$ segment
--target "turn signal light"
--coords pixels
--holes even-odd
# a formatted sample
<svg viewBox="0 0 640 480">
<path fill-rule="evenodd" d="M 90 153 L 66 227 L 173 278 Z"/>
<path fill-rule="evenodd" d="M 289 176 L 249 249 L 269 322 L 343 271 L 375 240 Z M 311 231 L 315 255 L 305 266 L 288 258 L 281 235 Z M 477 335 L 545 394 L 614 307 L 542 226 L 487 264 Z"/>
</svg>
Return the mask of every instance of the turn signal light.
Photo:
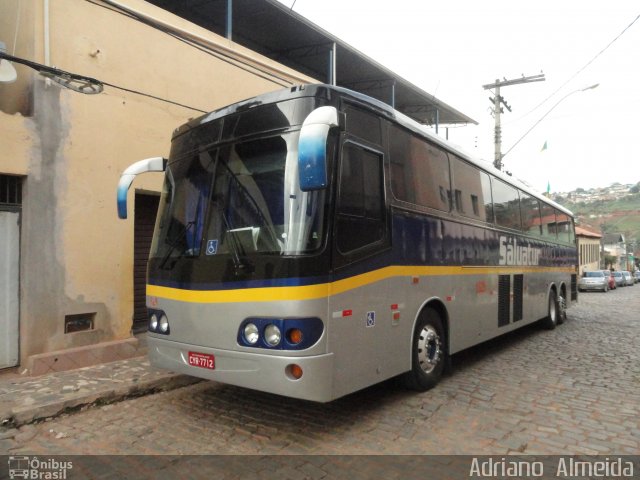
<svg viewBox="0 0 640 480">
<path fill-rule="evenodd" d="M 303 375 L 303 371 L 301 367 L 299 365 L 295 364 L 290 364 L 287 368 L 288 373 L 292 378 L 296 380 L 300 379 Z"/>
<path fill-rule="evenodd" d="M 294 329 L 290 329 L 287 333 L 287 339 L 291 344 L 296 345 L 302 342 L 303 338 L 303 334 L 301 330 L 296 328 L 292 328 Z"/>
</svg>

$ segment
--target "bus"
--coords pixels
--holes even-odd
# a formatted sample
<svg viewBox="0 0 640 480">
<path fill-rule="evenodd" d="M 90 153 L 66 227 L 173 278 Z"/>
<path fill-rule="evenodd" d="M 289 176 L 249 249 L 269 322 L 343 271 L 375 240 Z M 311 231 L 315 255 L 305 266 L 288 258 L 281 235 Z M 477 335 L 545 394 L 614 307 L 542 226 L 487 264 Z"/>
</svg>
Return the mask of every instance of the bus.
<svg viewBox="0 0 640 480">
<path fill-rule="evenodd" d="M 564 321 L 567 309 L 577 300 L 577 253 L 572 213 L 520 182 L 473 158 L 386 104 L 350 90 L 328 85 L 304 85 L 247 99 L 192 120 L 174 131 L 169 158 L 156 157 L 134 163 L 123 172 L 118 187 L 118 216 L 127 218 L 127 191 L 136 175 L 149 171 L 164 172 L 164 181 L 147 270 L 148 343 L 150 360 L 153 366 L 210 380 L 301 399 L 326 402 L 396 376 L 414 390 L 425 391 L 438 383 L 450 355 L 538 320 L 551 330 Z"/>
</svg>

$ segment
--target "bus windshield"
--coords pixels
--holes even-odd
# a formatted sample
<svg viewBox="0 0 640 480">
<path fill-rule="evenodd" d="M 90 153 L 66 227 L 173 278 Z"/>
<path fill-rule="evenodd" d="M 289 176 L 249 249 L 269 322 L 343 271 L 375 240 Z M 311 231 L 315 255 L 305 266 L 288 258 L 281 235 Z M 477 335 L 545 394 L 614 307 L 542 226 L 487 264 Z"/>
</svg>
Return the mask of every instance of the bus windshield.
<svg viewBox="0 0 640 480">
<path fill-rule="evenodd" d="M 325 191 L 303 192 L 299 189 L 297 156 L 299 131 L 286 133 L 217 146 L 184 155 L 177 154 L 168 165 L 151 256 L 162 259 L 161 266 L 174 264 L 176 258 L 228 254 L 238 259 L 253 254 L 297 255 L 310 253 L 321 247 L 323 240 Z"/>
</svg>

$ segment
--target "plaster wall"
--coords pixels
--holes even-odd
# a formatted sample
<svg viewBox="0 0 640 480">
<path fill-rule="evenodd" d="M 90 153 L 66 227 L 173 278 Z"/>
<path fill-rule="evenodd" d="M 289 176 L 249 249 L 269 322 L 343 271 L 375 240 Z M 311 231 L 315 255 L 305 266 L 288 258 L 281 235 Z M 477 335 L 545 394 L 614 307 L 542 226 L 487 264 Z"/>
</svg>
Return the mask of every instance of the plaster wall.
<svg viewBox="0 0 640 480">
<path fill-rule="evenodd" d="M 162 174 L 147 174 L 137 178 L 129 194 L 129 219 L 122 221 L 117 219 L 115 190 L 121 172 L 132 163 L 143 158 L 168 155 L 172 130 L 201 112 L 107 86 L 101 94 L 85 95 L 65 89 L 19 66 L 20 79 L 16 84 L 0 86 L 0 173 L 25 175 L 22 212 L 21 247 L 21 290 L 20 347 L 22 363 L 31 355 L 130 337 L 133 309 L 133 214 L 134 190 L 160 191 Z M 15 55 L 43 63 L 43 29 L 45 16 L 49 20 L 51 64 L 65 70 L 207 111 L 256 95 L 295 84 L 314 81 L 140 0 L 127 0 L 120 3 L 174 28 L 181 29 L 222 54 L 214 56 L 111 9 L 109 5 L 73 0 L 51 0 L 46 14 L 41 1 L 21 2 L 21 27 Z M 94 313 L 94 330 L 64 334 L 65 315 Z M 16 18 L 15 2 L 8 0 L 0 4 L 0 40 L 13 30 L 11 20 Z"/>
</svg>

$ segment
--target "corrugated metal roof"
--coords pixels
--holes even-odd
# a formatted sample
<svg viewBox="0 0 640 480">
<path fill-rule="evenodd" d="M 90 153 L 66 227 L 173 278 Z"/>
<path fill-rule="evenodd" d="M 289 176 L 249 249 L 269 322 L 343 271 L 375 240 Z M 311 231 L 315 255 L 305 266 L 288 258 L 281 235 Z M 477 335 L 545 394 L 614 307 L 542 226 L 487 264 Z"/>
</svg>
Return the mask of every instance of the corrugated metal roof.
<svg viewBox="0 0 640 480">
<path fill-rule="evenodd" d="M 432 125 L 461 124 L 477 124 L 476 121 L 413 84 L 275 0 L 233 0 L 232 40 L 280 63 L 326 83 L 330 83 L 330 51 L 336 46 L 335 72 L 336 84 L 362 93 L 394 106 L 398 110 L 422 124 Z M 227 0 L 147 0 L 151 3 L 218 34 L 225 36 L 227 31 Z"/>
</svg>

